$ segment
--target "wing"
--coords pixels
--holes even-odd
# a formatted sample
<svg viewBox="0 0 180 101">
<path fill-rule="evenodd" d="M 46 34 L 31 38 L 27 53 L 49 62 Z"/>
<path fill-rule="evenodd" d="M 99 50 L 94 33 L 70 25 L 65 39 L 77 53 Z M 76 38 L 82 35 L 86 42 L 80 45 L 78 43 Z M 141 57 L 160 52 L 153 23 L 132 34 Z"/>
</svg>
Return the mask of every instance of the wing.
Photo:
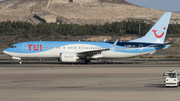
<svg viewBox="0 0 180 101">
<path fill-rule="evenodd" d="M 117 39 L 110 48 L 109 50 L 109 48 L 107 49 L 94 50 L 90 51 L 81 52 L 77 53 L 80 58 L 84 58 L 91 57 L 95 55 L 100 54 L 104 51 L 109 51 L 110 50 L 115 51 L 115 47 L 118 41 L 118 39 Z"/>
<path fill-rule="evenodd" d="M 107 51 L 111 49 L 100 49 L 102 50 L 97 50 L 89 51 L 81 52 L 77 53 L 80 58 L 82 58 L 91 57 L 95 55 L 100 54 L 104 51 Z"/>
</svg>

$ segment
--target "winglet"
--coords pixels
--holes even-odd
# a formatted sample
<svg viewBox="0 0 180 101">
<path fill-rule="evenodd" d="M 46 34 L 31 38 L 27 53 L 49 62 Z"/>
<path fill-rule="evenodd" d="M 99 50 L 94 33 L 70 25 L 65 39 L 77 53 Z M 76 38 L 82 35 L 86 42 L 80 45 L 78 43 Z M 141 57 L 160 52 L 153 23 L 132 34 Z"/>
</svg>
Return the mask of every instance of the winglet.
<svg viewBox="0 0 180 101">
<path fill-rule="evenodd" d="M 102 42 L 106 42 L 106 38 L 105 40 Z"/>
<path fill-rule="evenodd" d="M 118 38 L 113 44 L 110 49 L 110 50 L 115 51 L 115 48 L 118 41 Z"/>
</svg>

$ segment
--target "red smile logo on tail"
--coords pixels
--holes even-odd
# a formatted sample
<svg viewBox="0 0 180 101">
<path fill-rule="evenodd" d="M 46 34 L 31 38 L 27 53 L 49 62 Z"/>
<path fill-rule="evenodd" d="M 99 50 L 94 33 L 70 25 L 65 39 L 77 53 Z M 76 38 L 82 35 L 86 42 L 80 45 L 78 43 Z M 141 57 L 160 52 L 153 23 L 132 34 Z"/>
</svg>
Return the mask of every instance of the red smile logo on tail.
<svg viewBox="0 0 180 101">
<path fill-rule="evenodd" d="M 152 30 L 153 33 L 154 31 L 154 33 L 157 38 L 161 38 L 164 34 L 164 32 L 160 35 L 159 36 L 156 34 L 157 30 Z M 166 30 L 166 27 L 162 28 L 165 30 Z"/>
</svg>

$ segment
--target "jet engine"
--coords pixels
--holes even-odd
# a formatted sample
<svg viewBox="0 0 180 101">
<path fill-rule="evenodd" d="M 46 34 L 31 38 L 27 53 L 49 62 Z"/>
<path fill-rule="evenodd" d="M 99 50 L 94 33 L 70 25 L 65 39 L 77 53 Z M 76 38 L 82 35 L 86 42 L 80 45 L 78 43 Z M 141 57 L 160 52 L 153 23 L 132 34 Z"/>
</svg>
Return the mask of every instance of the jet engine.
<svg viewBox="0 0 180 101">
<path fill-rule="evenodd" d="M 59 61 L 62 62 L 78 62 L 76 61 L 80 58 L 78 56 L 77 58 L 77 53 L 67 52 L 64 52 L 60 53 L 60 56 Z"/>
</svg>

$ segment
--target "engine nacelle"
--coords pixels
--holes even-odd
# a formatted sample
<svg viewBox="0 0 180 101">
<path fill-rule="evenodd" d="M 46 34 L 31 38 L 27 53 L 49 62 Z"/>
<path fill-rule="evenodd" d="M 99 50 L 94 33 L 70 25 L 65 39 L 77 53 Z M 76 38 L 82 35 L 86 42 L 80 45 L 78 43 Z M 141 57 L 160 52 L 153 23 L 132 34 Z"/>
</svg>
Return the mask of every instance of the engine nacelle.
<svg viewBox="0 0 180 101">
<path fill-rule="evenodd" d="M 64 53 L 60 53 L 60 62 L 77 62 L 77 59 L 79 59 L 79 57 L 77 57 L 77 53 L 67 52 L 62 52 Z"/>
</svg>

